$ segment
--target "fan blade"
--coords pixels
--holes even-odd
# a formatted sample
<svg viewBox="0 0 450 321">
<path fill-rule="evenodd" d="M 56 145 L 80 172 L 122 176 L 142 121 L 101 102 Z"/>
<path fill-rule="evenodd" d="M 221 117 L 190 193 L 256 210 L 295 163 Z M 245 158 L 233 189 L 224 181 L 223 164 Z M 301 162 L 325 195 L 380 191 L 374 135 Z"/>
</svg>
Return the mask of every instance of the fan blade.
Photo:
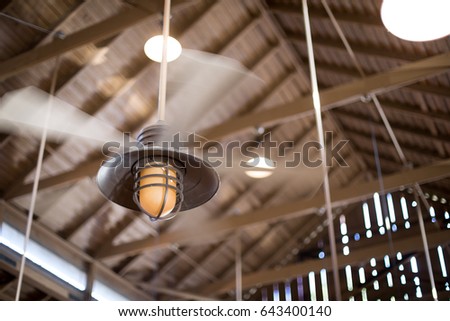
<svg viewBox="0 0 450 321">
<path fill-rule="evenodd" d="M 168 65 L 167 102 L 166 122 L 177 131 L 185 131 L 190 132 L 200 129 L 198 128 L 209 124 L 199 122 L 204 118 L 207 113 L 212 112 L 221 105 L 217 103 L 225 97 L 228 92 L 241 81 L 245 80 L 255 82 L 255 85 L 260 85 L 264 82 L 252 72 L 236 60 L 222 56 L 194 50 L 183 49 L 182 56 Z"/>
<path fill-rule="evenodd" d="M 7 93 L 2 98 L 0 112 L 0 131 L 19 135 L 22 133 L 27 133 L 40 138 L 45 127 L 48 132 L 48 139 L 58 142 L 74 136 L 94 142 L 100 146 L 106 142 L 111 141 L 121 142 L 123 137 L 122 133 L 106 123 L 82 111 L 76 107 L 35 87 L 26 87 L 26 88 Z M 49 108 L 51 108 L 50 114 L 48 114 Z"/>
</svg>

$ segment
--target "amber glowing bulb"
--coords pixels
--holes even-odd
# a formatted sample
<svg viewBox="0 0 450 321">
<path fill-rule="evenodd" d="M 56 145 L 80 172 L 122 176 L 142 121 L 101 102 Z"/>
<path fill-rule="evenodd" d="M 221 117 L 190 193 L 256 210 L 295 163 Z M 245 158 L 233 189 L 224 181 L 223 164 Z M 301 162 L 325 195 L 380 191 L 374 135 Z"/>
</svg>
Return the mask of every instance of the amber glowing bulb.
<svg viewBox="0 0 450 321">
<path fill-rule="evenodd" d="M 160 217 L 163 217 L 171 213 L 176 204 L 176 180 L 170 177 L 176 177 L 176 173 L 173 169 L 169 169 L 165 167 L 148 167 L 141 170 L 140 175 L 141 179 L 139 184 L 142 188 L 139 192 L 139 201 L 142 208 L 148 213 L 154 217 L 158 217 L 158 215 L 161 211 Z M 157 185 L 155 186 L 149 186 L 143 187 L 146 185 Z M 167 185 L 172 187 L 161 186 L 161 185 Z"/>
</svg>

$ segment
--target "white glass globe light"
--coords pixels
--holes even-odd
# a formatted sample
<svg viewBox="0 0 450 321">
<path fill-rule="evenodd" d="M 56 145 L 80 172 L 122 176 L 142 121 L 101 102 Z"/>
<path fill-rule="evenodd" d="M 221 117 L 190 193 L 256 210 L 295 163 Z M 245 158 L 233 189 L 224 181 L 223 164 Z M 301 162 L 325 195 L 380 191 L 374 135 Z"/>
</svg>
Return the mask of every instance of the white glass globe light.
<svg viewBox="0 0 450 321">
<path fill-rule="evenodd" d="M 261 178 L 265 178 L 271 176 L 275 167 L 273 161 L 264 157 L 256 157 L 258 158 L 253 158 L 246 162 L 247 165 L 252 167 L 252 169 L 246 170 L 245 173 L 247 176 L 260 179 Z"/>
<path fill-rule="evenodd" d="M 151 38 L 145 43 L 144 47 L 144 51 L 147 57 L 152 60 L 158 62 L 162 62 L 162 57 L 163 35 L 158 35 Z M 170 62 L 175 60 L 181 55 L 182 51 L 182 47 L 178 40 L 174 38 L 169 36 L 168 39 L 167 57 L 167 61 Z"/>
<path fill-rule="evenodd" d="M 384 0 L 381 7 L 381 18 L 384 25 L 391 33 L 399 38 L 410 41 L 429 41 L 438 39 L 446 36 L 450 34 L 450 0 Z"/>
</svg>

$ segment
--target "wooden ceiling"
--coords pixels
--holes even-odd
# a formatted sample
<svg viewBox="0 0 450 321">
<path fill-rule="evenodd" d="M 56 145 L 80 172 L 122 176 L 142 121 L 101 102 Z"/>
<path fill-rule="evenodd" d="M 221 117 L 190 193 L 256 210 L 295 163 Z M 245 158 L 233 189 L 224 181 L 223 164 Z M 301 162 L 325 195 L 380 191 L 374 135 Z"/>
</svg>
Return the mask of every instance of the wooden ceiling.
<svg viewBox="0 0 450 321">
<path fill-rule="evenodd" d="M 275 283 L 307 276 L 308 272 L 326 268 L 332 277 L 322 189 L 323 176 L 320 168 L 297 167 L 262 180 L 251 179 L 239 171 L 222 171 L 219 193 L 207 204 L 179 215 L 171 221 L 152 223 L 145 216 L 117 206 L 104 198 L 96 187 L 95 176 L 103 156 L 93 144 L 72 138 L 61 142 L 47 142 L 32 231 L 32 238 L 86 271 L 89 279 L 100 280 L 131 299 L 235 299 L 236 260 L 242 266 L 244 299 L 261 299 L 261 289 Z M 315 60 L 323 112 L 324 129 L 333 133 L 333 143 L 348 140 L 341 153 L 347 165 L 333 163 L 329 168 L 332 204 L 335 217 L 345 216 L 353 231 L 364 231 L 360 202 L 372 198 L 373 193 L 391 191 L 399 202 L 401 195 L 412 201 L 411 187 L 420 185 L 423 198 L 444 213 L 450 192 L 450 37 L 428 42 L 414 43 L 397 39 L 383 27 L 379 15 L 381 1 L 333 0 L 309 0 Z M 277 142 L 292 141 L 294 146 L 284 155 L 275 155 L 273 160 L 283 163 L 311 141 L 318 141 L 313 109 L 302 5 L 301 0 L 202 0 L 194 1 L 172 0 L 171 34 L 180 40 L 183 47 L 226 57 L 238 62 L 252 74 L 211 88 L 212 78 L 200 78 L 199 89 L 188 96 L 177 96 L 177 89 L 197 78 L 196 70 L 179 68 L 182 77 L 170 79 L 168 97 L 168 121 L 176 126 L 180 124 L 224 146 L 233 141 L 260 140 L 261 129 Z M 2 4 L 0 20 L 0 95 L 28 86 L 34 86 L 50 93 L 52 76 L 56 75 L 55 95 L 96 118 L 135 136 L 143 126 L 155 123 L 158 97 L 159 65 L 147 59 L 142 46 L 150 36 L 160 33 L 163 1 L 44 0 L 36 7 L 32 1 L 12 0 Z M 24 230 L 40 141 L 29 135 L 1 133 L 0 138 L 0 196 L 3 200 L 0 221 Z M 345 265 L 362 266 L 373 257 L 380 258 L 389 253 L 386 236 L 379 235 L 354 246 L 350 255 L 338 255 L 343 290 Z M 26 274 L 22 298 L 30 300 L 89 298 L 71 289 L 71 297 L 49 285 L 53 280 L 40 279 L 30 272 Z M 423 255 L 417 219 L 412 230 L 395 233 L 394 242 L 398 252 Z M 12 300 L 17 282 L 17 268 L 0 261 L 0 299 Z M 430 247 L 447 246 L 450 239 L 448 229 L 437 229 L 426 214 Z M 326 260 L 303 257 L 317 250 L 319 243 L 327 254 Z M 41 30 L 13 21 L 11 17 L 39 26 Z M 335 219 L 335 229 L 339 232 L 339 219 Z M 175 61 L 168 71 L 177 69 Z M 343 245 L 338 237 L 339 252 Z"/>
</svg>

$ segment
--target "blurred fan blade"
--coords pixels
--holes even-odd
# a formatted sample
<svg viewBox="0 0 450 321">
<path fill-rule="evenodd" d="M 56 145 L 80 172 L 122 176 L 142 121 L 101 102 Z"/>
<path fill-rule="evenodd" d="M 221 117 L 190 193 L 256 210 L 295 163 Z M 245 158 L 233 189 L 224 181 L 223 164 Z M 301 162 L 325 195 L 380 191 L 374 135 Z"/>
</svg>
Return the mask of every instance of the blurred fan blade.
<svg viewBox="0 0 450 321">
<path fill-rule="evenodd" d="M 84 112 L 68 103 L 37 88 L 33 87 L 26 87 L 26 88 L 7 93 L 2 98 L 0 110 L 0 131 L 19 135 L 22 133 L 28 133 L 41 139 L 43 129 L 46 127 L 48 131 L 48 139 L 55 142 L 60 142 L 71 137 L 76 137 L 88 140 L 97 144 L 101 145 L 109 141 L 121 142 L 123 137 L 122 133 L 106 123 Z M 47 114 L 50 107 L 51 109 L 50 115 Z"/>
<path fill-rule="evenodd" d="M 236 60 L 222 56 L 194 50 L 183 49 L 183 53 L 177 60 L 170 63 L 168 68 L 167 99 L 167 104 L 166 121 L 174 130 L 191 132 L 199 129 L 200 124 L 199 120 L 203 119 L 205 115 L 221 105 L 219 103 L 241 80 L 254 81 L 256 85 L 260 85 L 264 82 L 252 72 Z"/>
</svg>

